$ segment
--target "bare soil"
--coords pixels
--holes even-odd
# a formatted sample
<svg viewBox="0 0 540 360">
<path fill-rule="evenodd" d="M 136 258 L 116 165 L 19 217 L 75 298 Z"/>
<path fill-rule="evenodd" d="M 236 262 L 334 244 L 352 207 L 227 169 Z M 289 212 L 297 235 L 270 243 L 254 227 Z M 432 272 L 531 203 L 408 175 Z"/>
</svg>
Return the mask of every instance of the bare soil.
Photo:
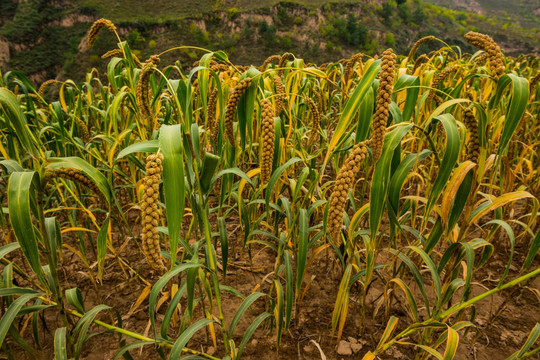
<svg viewBox="0 0 540 360">
<path fill-rule="evenodd" d="M 411 324 L 404 307 L 394 301 L 387 315 L 380 302 L 383 295 L 383 282 L 377 278 L 370 287 L 365 319 L 361 324 L 360 288 L 352 287 L 349 311 L 341 342 L 332 334 L 331 319 L 342 270 L 337 261 L 327 257 L 324 251 L 313 262 L 305 277 L 306 282 L 313 278 L 298 314 L 294 314 L 290 330 L 283 335 L 281 346 L 277 350 L 275 334 L 261 325 L 244 350 L 243 359 L 361 359 L 367 351 L 375 349 L 388 321 L 389 315 L 397 316 L 399 320 L 398 331 Z M 105 304 L 115 308 L 122 316 L 123 328 L 153 338 L 148 315 L 148 297 L 136 308 L 136 301 L 147 286 L 142 279 L 153 285 L 160 276 L 151 270 L 134 239 L 120 236 L 118 231 L 113 242 L 118 254 L 138 275 L 122 267 L 112 255 L 107 258 L 104 276 L 97 292 L 82 261 L 72 249 L 78 249 L 76 239 L 64 234 L 65 244 L 59 270 L 63 290 L 78 287 L 82 293 L 87 311 L 98 304 Z M 476 304 L 475 326 L 466 332 L 460 331 L 460 342 L 456 359 L 492 360 L 505 359 L 521 347 L 531 330 L 540 320 L 540 277 L 528 283 L 496 294 Z M 235 289 L 245 296 L 254 291 L 268 292 L 273 277 L 275 254 L 272 250 L 259 244 L 252 244 L 250 260 L 247 249 L 242 249 L 243 234 L 236 219 L 228 220 L 229 240 L 232 248 L 227 278 L 222 283 Z M 495 287 L 508 259 L 509 249 L 503 238 L 495 241 L 495 252 L 487 264 L 474 274 L 472 297 Z M 38 323 L 40 347 L 33 342 L 31 326 L 25 326 L 24 339 L 38 349 L 37 359 L 50 359 L 54 357 L 54 330 L 62 325 L 55 309 L 43 311 Z M 89 360 L 112 359 L 119 348 L 119 336 L 109 333 L 103 333 L 86 340 L 81 358 Z M 219 344 L 216 352 L 208 331 L 200 330 L 188 344 L 190 348 L 223 357 L 223 344 L 219 343 L 219 328 L 215 327 Z M 266 303 L 260 298 L 244 316 L 236 330 L 234 340 L 238 346 L 245 330 L 254 319 L 265 310 Z M 513 265 L 506 282 L 518 276 L 519 268 L 527 254 L 528 242 L 522 239 L 517 241 Z M 413 359 L 418 351 L 411 347 L 397 346 L 389 349 L 380 359 Z M 224 313 L 228 324 L 242 301 L 236 296 L 223 291 Z M 150 346 L 130 351 L 134 359 L 159 359 L 158 353 Z M 130 221 L 134 234 L 138 234 L 136 211 L 131 211 Z M 110 314 L 103 312 L 97 318 L 112 324 Z M 166 305 L 160 307 L 156 316 L 158 325 L 166 309 Z M 17 264 L 26 264 L 18 250 L 14 254 Z M 87 257 L 96 260 L 91 244 L 87 245 Z M 21 350 L 16 359 L 29 359 L 28 354 Z M 103 328 L 92 326 L 89 332 L 104 332 Z M 177 323 L 168 333 L 174 339 Z M 19 286 L 29 285 L 16 275 Z M 96 262 L 89 264 L 93 271 L 97 270 Z M 538 267 L 540 263 L 537 259 L 530 268 Z M 8 341 L 16 348 L 8 334 Z M 200 310 L 195 316 L 202 317 Z M 19 329 L 25 325 L 19 322 Z M 444 345 L 438 350 L 444 352 Z M 428 274 L 425 281 L 429 284 Z M 127 343 L 134 341 L 128 338 Z"/>
</svg>

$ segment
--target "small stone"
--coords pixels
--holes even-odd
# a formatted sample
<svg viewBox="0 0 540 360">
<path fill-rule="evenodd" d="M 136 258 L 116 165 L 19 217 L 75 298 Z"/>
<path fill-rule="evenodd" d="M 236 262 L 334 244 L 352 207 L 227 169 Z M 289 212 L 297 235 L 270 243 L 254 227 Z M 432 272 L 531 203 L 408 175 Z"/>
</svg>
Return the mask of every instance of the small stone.
<svg viewBox="0 0 540 360">
<path fill-rule="evenodd" d="M 341 340 L 338 346 L 337 352 L 340 356 L 341 355 L 349 356 L 353 354 L 352 350 L 351 345 L 348 341 L 342 340 Z"/>
<path fill-rule="evenodd" d="M 355 355 L 357 353 L 363 348 L 363 345 L 359 343 L 352 343 L 351 345 L 351 349 Z"/>
<path fill-rule="evenodd" d="M 211 356 L 215 354 L 216 350 L 213 346 L 210 346 L 206 351 L 207 354 Z"/>
<path fill-rule="evenodd" d="M 256 347 L 258 344 L 258 340 L 254 339 L 254 341 L 253 339 L 251 343 L 252 345 L 252 346 Z"/>
</svg>

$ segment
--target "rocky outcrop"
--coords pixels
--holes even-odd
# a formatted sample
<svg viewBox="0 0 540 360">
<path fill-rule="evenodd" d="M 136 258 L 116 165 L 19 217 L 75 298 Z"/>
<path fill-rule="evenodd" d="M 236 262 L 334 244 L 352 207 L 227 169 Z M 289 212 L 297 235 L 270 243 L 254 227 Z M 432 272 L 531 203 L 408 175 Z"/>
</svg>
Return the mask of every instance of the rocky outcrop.
<svg viewBox="0 0 540 360">
<path fill-rule="evenodd" d="M 7 68 L 7 65 L 10 59 L 10 49 L 9 42 L 5 38 L 0 36 L 0 67 L 4 72 Z"/>
</svg>

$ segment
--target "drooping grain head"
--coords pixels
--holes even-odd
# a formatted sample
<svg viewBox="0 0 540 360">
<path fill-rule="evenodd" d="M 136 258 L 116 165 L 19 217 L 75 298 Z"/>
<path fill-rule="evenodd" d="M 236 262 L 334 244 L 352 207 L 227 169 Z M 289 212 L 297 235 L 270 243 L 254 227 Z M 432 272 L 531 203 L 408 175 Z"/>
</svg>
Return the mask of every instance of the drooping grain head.
<svg viewBox="0 0 540 360">
<path fill-rule="evenodd" d="M 219 118 L 215 120 L 216 114 L 216 110 L 218 91 L 217 89 L 214 89 L 210 95 L 207 105 L 207 125 L 210 130 L 211 135 L 212 139 L 212 143 L 214 147 L 214 151 L 218 152 L 217 151 L 217 145 L 219 129 Z"/>
<path fill-rule="evenodd" d="M 306 98 L 306 101 L 309 107 L 311 113 L 312 119 L 311 126 L 310 135 L 308 143 L 313 144 L 318 140 L 319 136 L 320 118 L 320 114 L 316 104 L 311 98 Z"/>
<path fill-rule="evenodd" d="M 234 88 L 229 96 L 225 116 L 225 134 L 230 143 L 234 145 L 236 143 L 234 134 L 233 127 L 234 118 L 239 101 L 244 92 L 248 89 L 252 82 L 252 78 L 245 78 Z"/>
<path fill-rule="evenodd" d="M 442 102 L 442 98 L 437 94 L 437 89 L 440 84 L 451 74 L 459 70 L 460 67 L 457 65 L 448 67 L 439 72 L 434 78 L 432 82 L 430 92 L 429 90 L 428 96 L 426 101 L 429 105 L 434 99 L 436 102 L 439 106 Z"/>
<path fill-rule="evenodd" d="M 467 159 L 475 163 L 478 163 L 479 156 L 480 152 L 479 143 L 479 138 L 478 123 L 475 117 L 472 109 L 466 109 L 463 113 L 463 122 L 467 129 L 468 136 L 467 143 Z"/>
<path fill-rule="evenodd" d="M 483 53 L 475 58 L 474 57 L 474 62 L 477 64 L 481 64 L 485 62 L 489 57 L 487 52 L 485 52 Z"/>
<path fill-rule="evenodd" d="M 100 57 L 103 59 L 107 59 L 115 57 L 119 57 L 120 58 L 124 56 L 122 49 L 120 49 L 116 48 L 118 49 L 113 49 L 108 51 Z"/>
<path fill-rule="evenodd" d="M 160 236 L 157 228 L 160 224 L 161 220 L 161 214 L 158 206 L 159 190 L 159 184 L 162 172 L 162 166 L 163 154 L 152 154 L 147 157 L 146 170 L 146 174 L 143 183 L 143 197 L 141 205 L 142 247 L 145 256 L 150 266 L 156 270 L 164 270 L 165 268 L 161 256 Z"/>
<path fill-rule="evenodd" d="M 532 77 L 529 83 L 529 90 L 530 94 L 533 94 L 533 92 L 536 86 L 540 81 L 540 71 L 538 71 L 534 77 Z"/>
<path fill-rule="evenodd" d="M 281 55 L 272 55 L 268 57 L 259 68 L 260 72 L 264 72 L 269 64 L 278 61 L 280 61 L 282 57 Z"/>
<path fill-rule="evenodd" d="M 485 51 L 486 52 L 490 62 L 489 65 L 495 79 L 498 79 L 504 72 L 505 67 L 503 59 L 504 59 L 502 52 L 500 48 L 497 44 L 490 36 L 483 34 L 471 31 L 464 35 L 467 42 L 476 47 Z"/>
<path fill-rule="evenodd" d="M 387 49 L 382 55 L 382 59 L 379 85 L 377 93 L 376 110 L 373 119 L 372 152 L 373 158 L 373 163 L 377 162 L 382 153 L 384 139 L 389 113 L 389 108 L 391 101 L 391 97 L 393 90 L 394 73 L 396 57 L 392 49 Z"/>
<path fill-rule="evenodd" d="M 88 47 L 90 50 L 93 46 L 97 38 L 97 36 L 100 30 L 104 27 L 113 32 L 116 32 L 116 28 L 114 24 L 109 20 L 105 19 L 102 18 L 93 23 L 92 27 L 90 29 L 88 36 Z"/>
<path fill-rule="evenodd" d="M 107 59 L 115 57 L 122 58 L 124 57 L 124 53 L 122 49 L 114 49 L 107 52 L 100 57 L 103 59 Z M 132 53 L 132 58 L 135 64 L 138 68 L 142 68 L 142 65 L 140 61 L 136 55 Z"/>
<path fill-rule="evenodd" d="M 347 83 L 353 73 L 354 66 L 357 62 L 361 62 L 363 55 L 362 53 L 358 53 L 354 55 L 346 62 L 346 66 L 344 70 L 344 82 Z"/>
<path fill-rule="evenodd" d="M 43 97 L 44 94 L 45 96 L 45 91 L 49 85 L 56 83 L 59 83 L 60 81 L 52 79 L 45 81 L 39 88 L 38 92 L 39 96 Z"/>
<path fill-rule="evenodd" d="M 136 101 L 140 111 L 144 118 L 151 118 L 152 116 L 150 105 L 151 92 L 150 85 L 150 78 L 155 70 L 156 66 L 159 62 L 159 57 L 153 55 L 144 65 L 141 71 L 140 77 L 136 89 Z"/>
<path fill-rule="evenodd" d="M 436 39 L 436 37 L 434 36 L 427 36 L 420 39 L 415 43 L 411 49 L 407 58 L 407 62 L 413 59 L 414 55 L 420 46 L 426 42 Z"/>
<path fill-rule="evenodd" d="M 210 71 L 211 70 L 217 73 L 226 72 L 229 68 L 229 66 L 225 64 L 215 64 L 210 67 Z"/>
<path fill-rule="evenodd" d="M 89 140 L 90 134 L 89 136 L 89 131 L 87 125 L 79 118 L 75 118 L 79 129 L 80 131 L 81 139 L 86 142 Z"/>
<path fill-rule="evenodd" d="M 275 107 L 275 116 L 279 116 L 284 105 L 284 101 L 286 94 L 285 95 L 285 90 L 281 77 L 277 75 L 274 76 L 275 92 L 276 90 L 275 102 L 276 106 Z"/>
<path fill-rule="evenodd" d="M 425 54 L 423 54 L 419 56 L 415 62 L 411 73 L 414 74 L 416 70 L 417 69 L 424 63 L 429 60 L 429 57 Z"/>
<path fill-rule="evenodd" d="M 44 176 L 45 182 L 49 181 L 56 178 L 61 178 L 75 182 L 76 182 L 90 189 L 101 201 L 102 194 L 97 185 L 81 171 L 77 169 L 71 168 L 57 168 L 59 169 L 47 170 Z"/>
<path fill-rule="evenodd" d="M 278 76 L 282 76 L 284 71 L 283 67 L 284 68 L 289 58 L 290 57 L 294 55 L 291 53 L 286 52 L 281 56 L 280 61 L 278 65 Z"/>
<path fill-rule="evenodd" d="M 351 153 L 346 159 L 342 167 L 339 172 L 329 201 L 330 201 L 327 224 L 328 235 L 338 244 L 340 231 L 343 223 L 343 216 L 346 206 L 348 197 L 346 196 L 354 184 L 358 173 L 364 160 L 368 155 L 367 147 L 365 142 L 361 142 L 354 146 Z"/>
<path fill-rule="evenodd" d="M 266 184 L 270 179 L 272 173 L 272 169 L 274 152 L 274 147 L 275 133 L 273 115 L 273 110 L 271 102 L 267 99 L 263 99 L 260 104 L 261 108 L 261 123 L 262 127 L 261 132 L 261 144 L 262 144 L 260 165 L 261 167 L 261 181 L 262 185 Z"/>
</svg>

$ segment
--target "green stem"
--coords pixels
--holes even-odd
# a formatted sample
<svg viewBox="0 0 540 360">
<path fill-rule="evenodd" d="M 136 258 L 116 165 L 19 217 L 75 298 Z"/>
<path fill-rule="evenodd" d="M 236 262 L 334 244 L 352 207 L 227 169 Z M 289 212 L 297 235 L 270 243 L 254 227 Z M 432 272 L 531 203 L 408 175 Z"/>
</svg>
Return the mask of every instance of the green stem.
<svg viewBox="0 0 540 360">
<path fill-rule="evenodd" d="M 98 325 L 107 329 L 130 337 L 137 340 L 152 342 L 159 346 L 171 348 L 174 346 L 170 342 L 159 341 L 125 329 L 111 325 L 102 321 L 94 319 L 93 322 Z M 220 359 L 204 353 L 184 347 L 181 351 L 197 355 L 202 356 L 208 359 L 213 360 L 222 360 Z M 82 318 L 84 315 L 74 310 L 66 309 L 69 314 L 77 317 Z M 52 305 L 57 305 L 55 302 L 41 296 L 37 297 L 48 303 Z"/>
<path fill-rule="evenodd" d="M 462 310 L 463 310 L 471 305 L 480 301 L 498 292 L 509 288 L 536 276 L 540 275 L 540 268 L 539 268 L 531 272 L 509 282 L 501 286 L 488 291 L 477 296 L 463 303 L 456 305 L 444 312 L 427 320 L 419 324 L 427 326 L 441 319 L 447 318 L 453 314 Z M 401 339 L 419 330 L 418 324 L 413 324 L 400 333 L 391 340 L 381 347 L 381 349 L 374 352 L 374 355 L 378 355 L 383 353 Z"/>
<path fill-rule="evenodd" d="M 201 202 L 201 213 L 204 211 L 205 216 L 203 216 L 204 233 L 206 245 L 209 254 L 208 263 L 210 268 L 215 297 L 218 309 L 218 317 L 220 321 L 220 326 L 222 333 L 225 349 L 227 354 L 230 353 L 229 348 L 229 341 L 226 329 L 224 315 L 222 308 L 220 289 L 219 287 L 218 270 L 213 256 L 210 225 L 208 219 L 209 216 L 207 203 L 209 199 L 205 199 L 202 193 L 202 189 L 201 189 L 197 159 L 194 159 L 193 164 L 197 187 L 197 192 Z"/>
</svg>

